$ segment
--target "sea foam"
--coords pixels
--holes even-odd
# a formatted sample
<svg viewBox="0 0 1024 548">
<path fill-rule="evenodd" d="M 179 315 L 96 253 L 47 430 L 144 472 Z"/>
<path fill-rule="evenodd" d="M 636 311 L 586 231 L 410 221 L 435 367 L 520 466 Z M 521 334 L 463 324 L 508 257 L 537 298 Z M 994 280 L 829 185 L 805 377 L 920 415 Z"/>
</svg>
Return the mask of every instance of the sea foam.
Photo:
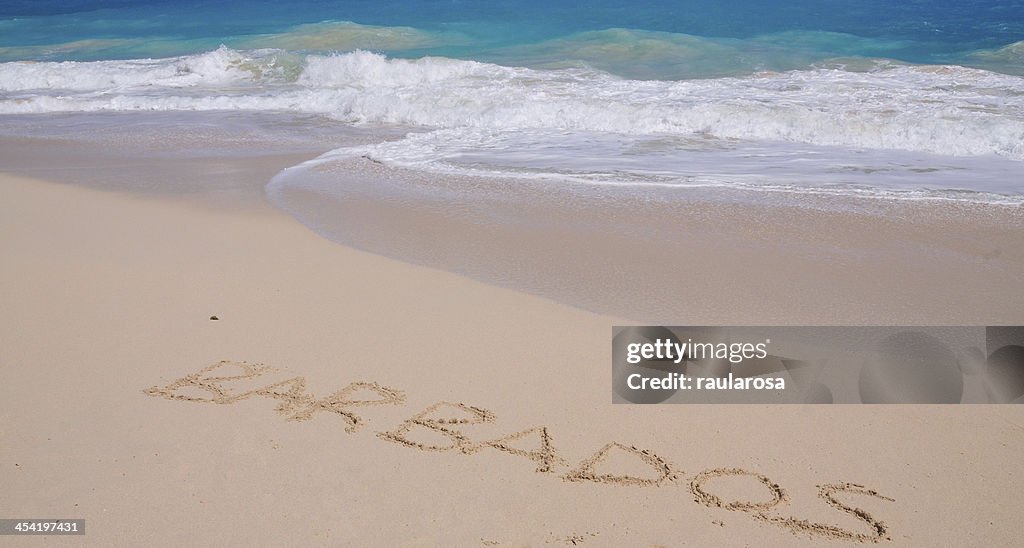
<svg viewBox="0 0 1024 548">
<path fill-rule="evenodd" d="M 541 70 L 443 58 L 393 59 L 363 51 L 327 56 L 298 56 L 278 50 L 239 51 L 223 47 L 209 53 L 166 59 L 84 62 L 0 63 L 0 113 L 127 111 L 271 110 L 326 115 L 344 123 L 409 125 L 430 129 L 472 128 L 490 131 L 541 130 L 607 132 L 640 135 L 697 135 L 714 139 L 776 141 L 828 146 L 914 151 L 945 155 L 996 155 L 1014 159 L 1024 159 L 1024 78 L 956 66 L 880 65 L 868 72 L 832 68 L 760 73 L 739 77 L 674 81 L 627 80 L 589 67 Z"/>
</svg>

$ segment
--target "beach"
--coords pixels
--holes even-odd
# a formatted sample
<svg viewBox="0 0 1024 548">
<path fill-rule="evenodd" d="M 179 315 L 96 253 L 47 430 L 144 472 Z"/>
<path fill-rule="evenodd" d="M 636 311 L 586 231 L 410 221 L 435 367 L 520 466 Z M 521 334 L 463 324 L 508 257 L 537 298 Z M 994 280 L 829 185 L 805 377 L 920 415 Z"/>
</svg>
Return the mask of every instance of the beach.
<svg viewBox="0 0 1024 548">
<path fill-rule="evenodd" d="M 201 205 L 192 199 L 97 190 L 6 175 L 2 178 L 3 322 L 3 451 L 3 516 L 76 516 L 87 519 L 86 543 L 420 545 L 558 545 L 807 544 L 884 541 L 896 545 L 1013 544 L 1022 482 L 1015 465 L 1022 447 L 1024 417 L 1015 406 L 612 406 L 607 370 L 611 326 L 631 323 L 441 271 L 400 262 L 337 245 L 265 204 L 242 208 Z M 347 408 L 359 421 L 323 407 L 303 418 L 285 394 L 295 385 L 218 403 L 215 392 L 175 381 L 199 373 L 199 378 L 247 377 L 219 382 L 226 392 L 242 395 L 287 379 L 303 378 L 305 392 L 325 397 L 357 382 L 349 400 L 384 403 Z M 776 494 L 755 473 L 780 488 L 786 497 L 767 511 L 768 518 L 806 520 L 835 530 L 772 522 L 728 503 L 772 504 Z M 849 485 L 834 498 L 864 511 L 884 530 L 821 499 L 820 487 Z M 461 419 L 462 442 L 422 424 L 444 418 Z M 828 324 L 831 311 L 823 309 L 787 321 Z M 542 427 L 498 447 L 470 445 Z M 998 260 L 1020 260 L 1012 249 Z M 713 492 L 720 503 L 696 495 Z"/>
<path fill-rule="evenodd" d="M 0 538 L 5 545 L 194 546 L 1016 546 L 1024 500 L 1024 410 L 1024 375 L 1024 139 L 1024 22 L 1017 3 L 995 0 L 947 3 L 763 1 L 622 2 L 313 0 L 236 2 L 83 0 L 71 3 L 0 3 Z"/>
</svg>

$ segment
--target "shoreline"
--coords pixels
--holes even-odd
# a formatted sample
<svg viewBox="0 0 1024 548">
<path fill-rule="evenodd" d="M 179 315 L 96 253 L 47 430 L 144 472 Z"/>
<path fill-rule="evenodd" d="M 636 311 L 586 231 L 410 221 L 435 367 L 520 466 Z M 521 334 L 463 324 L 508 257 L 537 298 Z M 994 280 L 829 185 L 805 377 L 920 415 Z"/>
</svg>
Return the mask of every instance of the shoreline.
<svg viewBox="0 0 1024 548">
<path fill-rule="evenodd" d="M 634 189 L 482 177 L 439 176 L 353 158 L 282 171 L 266 188 L 271 202 L 323 236 L 341 244 L 552 299 L 586 310 L 614 315 L 651 325 L 994 325 L 1024 322 L 1024 294 L 1019 273 L 1024 270 L 1024 208 L 994 204 L 899 200 L 690 188 Z"/>
<path fill-rule="evenodd" d="M 218 211 L 235 210 L 291 215 L 323 237 L 341 245 L 541 297 L 579 309 L 655 325 L 1012 325 L 1024 322 L 1024 300 L 1019 273 L 1024 270 L 1024 208 L 998 204 L 753 191 L 740 189 L 607 186 L 570 182 L 436 174 L 385 165 L 366 158 L 330 159 L 301 163 L 331 148 L 399 137 L 401 130 L 319 129 L 324 135 L 298 137 L 288 115 L 235 116 L 225 113 L 206 121 L 214 125 L 193 137 L 188 116 L 161 115 L 155 122 L 136 115 L 115 115 L 129 127 L 77 138 L 70 132 L 79 123 L 100 123 L 90 116 L 71 116 L 51 123 L 46 139 L 0 136 L 0 161 L 19 174 L 52 177 L 65 183 L 155 199 L 171 198 Z"/>
</svg>

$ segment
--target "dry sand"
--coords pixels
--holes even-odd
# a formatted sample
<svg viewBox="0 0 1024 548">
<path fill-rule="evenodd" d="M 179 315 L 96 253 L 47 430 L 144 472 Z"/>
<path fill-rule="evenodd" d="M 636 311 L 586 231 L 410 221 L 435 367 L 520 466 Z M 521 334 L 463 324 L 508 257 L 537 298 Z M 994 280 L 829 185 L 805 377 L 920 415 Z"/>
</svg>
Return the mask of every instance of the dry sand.
<svg viewBox="0 0 1024 548">
<path fill-rule="evenodd" d="M 218 210 L 166 199 L 148 199 L 6 176 L 0 179 L 0 476 L 0 516 L 86 518 L 86 537 L 20 538 L 18 544 L 161 545 L 239 545 L 523 546 L 838 545 L 879 541 L 885 546 L 1017 545 L 1024 497 L 1024 409 L 1010 406 L 613 406 L 609 386 L 610 327 L 624 321 L 335 245 L 267 206 Z"/>
</svg>

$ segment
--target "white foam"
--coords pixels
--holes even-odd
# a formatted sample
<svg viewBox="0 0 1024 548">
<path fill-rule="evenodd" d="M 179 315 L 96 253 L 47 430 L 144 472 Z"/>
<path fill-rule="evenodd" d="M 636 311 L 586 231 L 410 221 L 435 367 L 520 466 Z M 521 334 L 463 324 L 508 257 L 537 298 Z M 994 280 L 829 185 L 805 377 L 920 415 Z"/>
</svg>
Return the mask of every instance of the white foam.
<svg viewBox="0 0 1024 548">
<path fill-rule="evenodd" d="M 391 166 L 448 175 L 636 188 L 735 188 L 773 192 L 849 195 L 904 199 L 955 200 L 1015 205 L 1024 204 L 1024 180 L 1020 179 L 1021 161 L 990 156 L 955 157 L 904 151 L 859 149 L 780 142 L 750 141 L 726 141 L 696 137 L 658 136 L 584 132 L 527 131 L 497 132 L 474 129 L 451 129 L 409 134 L 403 139 L 336 149 L 289 170 L 281 182 L 329 192 L 337 183 L 335 175 L 347 172 L 330 166 L 361 157 Z"/>
<path fill-rule="evenodd" d="M 744 77 L 680 81 L 641 81 L 621 79 L 590 68 L 539 70 L 441 58 L 393 59 L 362 51 L 333 56 L 307 56 L 289 68 L 280 60 L 284 53 L 271 51 L 241 52 L 224 47 L 206 54 L 169 59 L 78 63 L 0 63 L 0 113 L 156 110 L 272 110 L 324 114 L 348 123 L 415 125 L 431 129 L 474 129 L 496 132 L 535 130 L 605 132 L 640 135 L 699 135 L 711 138 L 802 143 L 823 146 L 918 151 L 946 155 L 995 155 L 1024 160 L 1024 78 L 953 66 L 883 66 L 868 72 L 823 69 L 756 74 Z"/>
<path fill-rule="evenodd" d="M 13 62 L 0 64 L 0 91 L 7 92 L 35 91 L 42 95 L 52 95 L 56 92 L 80 92 L 127 93 L 133 90 L 193 87 L 212 87 L 251 80 L 254 76 L 253 71 L 245 69 L 243 63 L 249 58 L 236 51 L 223 47 L 213 51 L 198 55 L 167 59 L 148 59 L 117 61 L 75 62 Z"/>
</svg>

